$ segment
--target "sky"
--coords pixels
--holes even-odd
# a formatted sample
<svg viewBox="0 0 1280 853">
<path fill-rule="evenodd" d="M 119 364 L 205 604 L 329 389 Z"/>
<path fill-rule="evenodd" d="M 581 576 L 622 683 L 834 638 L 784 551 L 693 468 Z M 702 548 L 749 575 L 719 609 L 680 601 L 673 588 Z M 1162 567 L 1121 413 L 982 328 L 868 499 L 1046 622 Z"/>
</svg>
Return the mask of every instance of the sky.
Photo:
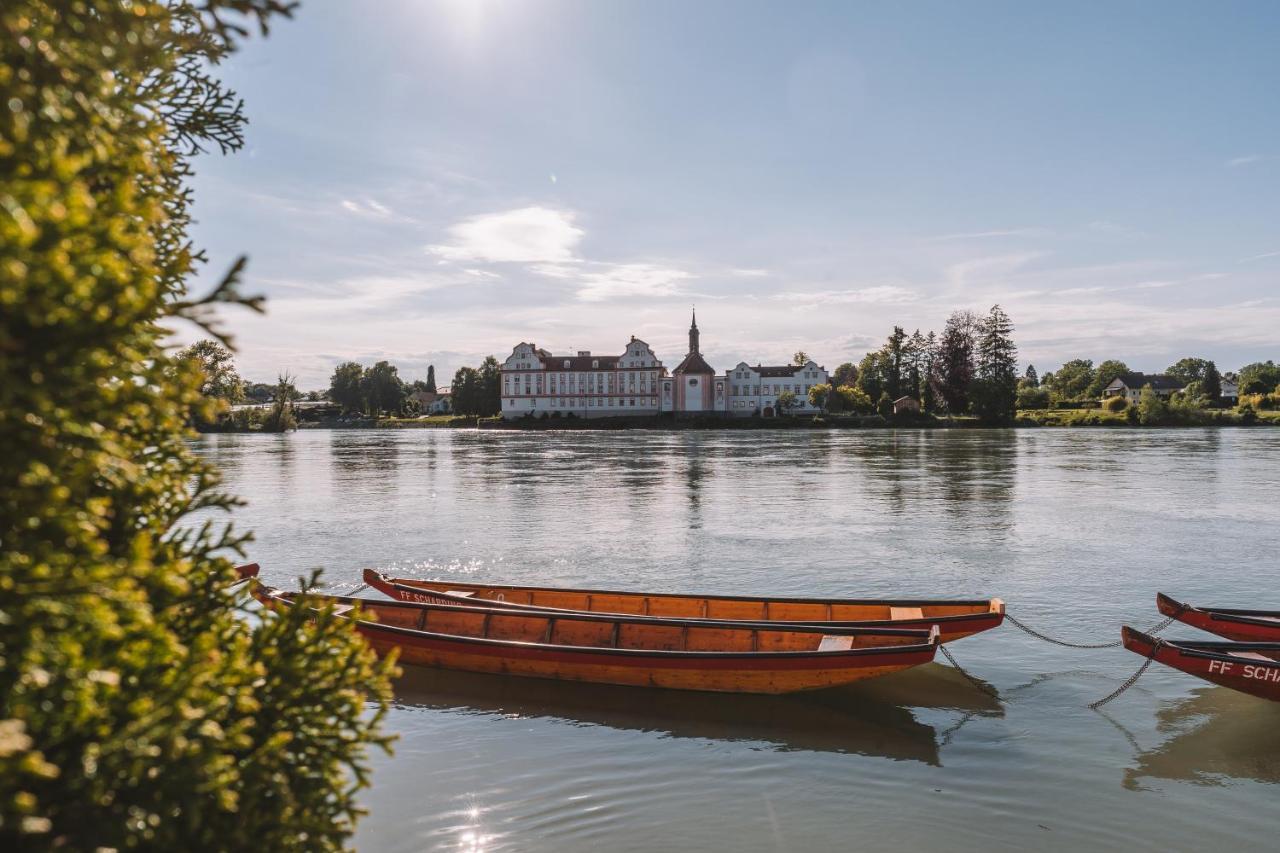
<svg viewBox="0 0 1280 853">
<path fill-rule="evenodd" d="M 940 331 L 951 311 L 1002 305 L 1015 323 L 1021 362 L 1044 372 L 1071 358 L 1122 359 L 1135 369 L 1158 371 L 1185 355 L 1215 359 L 1222 370 L 1280 355 L 1280 9 L 1275 2 L 718 2 L 714 0 L 379 0 L 375 3 L 306 0 L 295 16 L 248 42 L 219 72 L 244 99 L 250 123 L 242 152 L 196 159 L 195 239 L 211 256 L 195 290 L 209 287 L 241 253 L 249 256 L 246 290 L 268 296 L 266 316 L 226 311 L 243 377 L 265 382 L 288 370 L 305 389 L 325 387 L 337 362 L 391 360 L 410 381 L 435 364 L 437 379 L 529 340 L 553 352 L 620 353 L 632 334 L 650 343 L 668 368 L 684 357 L 691 306 L 697 306 L 703 354 L 721 372 L 739 362 L 785 363 L 800 349 L 831 369 L 879 346 L 895 326 Z"/>
</svg>

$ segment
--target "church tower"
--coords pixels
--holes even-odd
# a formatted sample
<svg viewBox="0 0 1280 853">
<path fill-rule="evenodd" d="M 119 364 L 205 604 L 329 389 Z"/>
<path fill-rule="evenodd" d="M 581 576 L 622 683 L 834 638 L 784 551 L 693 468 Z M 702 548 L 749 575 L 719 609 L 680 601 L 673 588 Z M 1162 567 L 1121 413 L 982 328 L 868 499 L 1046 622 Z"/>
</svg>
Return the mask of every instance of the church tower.
<svg viewBox="0 0 1280 853">
<path fill-rule="evenodd" d="M 694 354 L 699 353 L 699 331 L 696 322 L 696 308 L 693 310 L 691 326 L 689 330 L 689 347 L 688 354 Z"/>
<path fill-rule="evenodd" d="M 700 353 L 700 333 L 696 323 L 696 309 L 692 316 L 689 332 L 689 353 L 672 371 L 673 412 L 708 412 L 721 410 L 723 402 L 723 381 L 717 382 L 714 369 L 705 361 Z"/>
</svg>

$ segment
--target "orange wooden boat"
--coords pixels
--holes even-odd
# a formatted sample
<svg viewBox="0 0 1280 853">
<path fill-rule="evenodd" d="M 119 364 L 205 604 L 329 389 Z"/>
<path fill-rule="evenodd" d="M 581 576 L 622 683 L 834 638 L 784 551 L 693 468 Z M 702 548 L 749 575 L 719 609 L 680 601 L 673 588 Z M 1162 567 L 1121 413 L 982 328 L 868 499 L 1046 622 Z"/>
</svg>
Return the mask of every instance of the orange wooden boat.
<svg viewBox="0 0 1280 853">
<path fill-rule="evenodd" d="M 1169 666 L 1213 683 L 1274 701 L 1280 701 L 1280 643 L 1269 643 L 1177 641 L 1158 639 L 1126 626 L 1121 629 L 1124 648 Z"/>
<path fill-rule="evenodd" d="M 418 602 L 464 604 L 560 612 L 584 612 L 701 620 L 742 620 L 822 627 L 902 628 L 927 630 L 936 625 L 940 630 L 943 643 L 999 626 L 1004 618 L 1004 603 L 999 599 L 961 600 L 926 600 L 773 598 L 664 594 L 621 591 L 502 585 L 392 578 L 369 568 L 363 572 L 363 582 L 397 600 Z"/>
<path fill-rule="evenodd" d="M 450 669 L 587 682 L 725 692 L 777 694 L 833 687 L 891 673 L 932 661 L 939 643 L 938 630 L 791 627 L 767 623 L 726 623 L 584 613 L 539 612 L 477 606 L 389 601 L 310 595 L 309 600 L 330 604 L 355 619 L 357 629 L 380 654 L 398 648 L 400 662 Z M 256 593 L 270 607 L 291 606 L 299 595 L 259 586 Z"/>
<path fill-rule="evenodd" d="M 1254 610 L 1211 607 L 1196 607 L 1176 600 L 1162 593 L 1157 593 L 1157 606 L 1161 613 L 1197 628 L 1233 640 L 1248 642 L 1280 642 L 1280 611 Z"/>
</svg>

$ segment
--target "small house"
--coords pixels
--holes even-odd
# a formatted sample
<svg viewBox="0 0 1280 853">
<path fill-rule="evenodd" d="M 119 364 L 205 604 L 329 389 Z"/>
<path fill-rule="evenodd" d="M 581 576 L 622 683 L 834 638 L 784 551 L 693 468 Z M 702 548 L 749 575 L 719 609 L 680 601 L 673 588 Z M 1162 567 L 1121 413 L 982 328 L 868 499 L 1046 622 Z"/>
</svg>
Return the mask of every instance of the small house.
<svg viewBox="0 0 1280 853">
<path fill-rule="evenodd" d="M 1157 396 L 1167 398 L 1183 389 L 1186 385 L 1180 380 L 1167 374 L 1146 374 L 1138 372 L 1128 372 L 1117 377 L 1103 389 L 1103 398 L 1122 396 L 1131 404 L 1135 404 L 1139 401 L 1142 389 L 1149 385 Z"/>
<path fill-rule="evenodd" d="M 919 414 L 921 410 L 920 402 L 914 397 L 907 395 L 899 398 L 893 401 L 893 411 L 894 415 L 907 414 Z"/>
</svg>

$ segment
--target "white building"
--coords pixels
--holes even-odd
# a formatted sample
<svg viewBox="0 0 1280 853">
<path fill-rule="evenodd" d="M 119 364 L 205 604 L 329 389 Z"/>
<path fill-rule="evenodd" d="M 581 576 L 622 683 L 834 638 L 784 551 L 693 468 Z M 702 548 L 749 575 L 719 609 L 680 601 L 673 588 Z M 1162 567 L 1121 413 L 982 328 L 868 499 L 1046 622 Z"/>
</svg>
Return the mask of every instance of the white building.
<svg viewBox="0 0 1280 853">
<path fill-rule="evenodd" d="M 829 383 L 829 377 L 825 368 L 810 360 L 805 365 L 751 366 L 743 362 L 725 373 L 727 393 L 727 410 L 731 415 L 744 417 L 756 415 L 770 417 L 786 413 L 778 411 L 778 396 L 786 390 L 794 393 L 797 405 L 790 412 L 794 414 L 813 414 L 820 411 L 809 403 L 808 392 L 815 385 Z"/>
<path fill-rule="evenodd" d="M 1138 372 L 1131 372 L 1119 376 L 1106 386 L 1103 392 L 1103 397 L 1124 396 L 1131 405 L 1139 402 L 1142 389 L 1149 385 L 1157 396 L 1167 398 L 1184 388 L 1185 384 L 1172 376 L 1160 374 L 1146 374 Z"/>
<path fill-rule="evenodd" d="M 502 380 L 502 416 L 508 419 L 528 416 L 573 415 L 577 417 L 595 417 L 629 415 L 654 415 L 659 411 L 660 380 L 666 375 L 666 370 L 647 343 L 632 336 L 621 356 L 594 355 L 589 351 L 580 351 L 575 355 L 554 355 L 532 343 L 519 343 L 501 366 Z"/>
</svg>

